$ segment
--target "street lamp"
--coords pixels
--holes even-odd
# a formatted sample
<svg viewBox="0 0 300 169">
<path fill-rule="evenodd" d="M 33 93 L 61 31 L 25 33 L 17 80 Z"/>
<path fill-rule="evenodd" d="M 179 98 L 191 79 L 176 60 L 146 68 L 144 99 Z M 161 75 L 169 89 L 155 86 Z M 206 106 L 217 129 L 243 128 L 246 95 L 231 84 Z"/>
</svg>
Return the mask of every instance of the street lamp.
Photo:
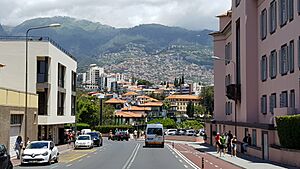
<svg viewBox="0 0 300 169">
<path fill-rule="evenodd" d="M 237 138 L 237 114 L 236 110 L 237 104 L 237 76 L 235 76 L 235 85 L 234 89 L 235 93 L 234 97 L 235 107 L 235 111 L 234 109 L 235 113 L 234 121 L 235 129 L 235 135 Z M 227 59 L 221 58 L 217 56 L 211 56 L 212 59 L 215 60 L 223 61 L 232 63 L 234 67 L 234 71 L 236 71 L 236 63 L 234 61 Z"/>
<path fill-rule="evenodd" d="M 39 29 L 49 28 L 60 27 L 61 25 L 57 23 L 53 24 L 47 25 L 46 26 L 32 27 L 28 29 L 27 28 L 26 35 L 26 39 L 25 56 L 25 109 L 24 113 L 25 119 L 25 140 L 27 140 L 27 124 L 28 102 L 28 71 L 28 37 L 29 31 Z M 25 141 L 25 146 L 27 143 L 27 141 Z"/>
</svg>

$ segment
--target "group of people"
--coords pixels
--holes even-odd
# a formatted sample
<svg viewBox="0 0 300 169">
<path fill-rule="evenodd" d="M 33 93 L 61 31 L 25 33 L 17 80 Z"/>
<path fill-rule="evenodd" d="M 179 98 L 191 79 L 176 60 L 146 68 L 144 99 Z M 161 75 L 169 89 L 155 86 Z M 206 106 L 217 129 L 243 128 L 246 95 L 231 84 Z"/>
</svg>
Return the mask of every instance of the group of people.
<svg viewBox="0 0 300 169">
<path fill-rule="evenodd" d="M 236 157 L 237 151 L 237 145 L 238 141 L 236 136 L 231 133 L 231 131 L 227 132 L 229 133 L 225 132 L 224 134 L 217 133 L 216 137 L 215 135 L 215 140 L 217 149 L 217 153 L 220 153 L 220 158 L 222 155 L 222 151 L 224 155 L 224 157 L 226 152 L 232 156 Z M 242 147 L 241 148 L 241 152 L 243 153 L 247 152 L 247 147 L 251 145 L 251 139 L 250 134 L 247 134 L 243 139 Z"/>
</svg>

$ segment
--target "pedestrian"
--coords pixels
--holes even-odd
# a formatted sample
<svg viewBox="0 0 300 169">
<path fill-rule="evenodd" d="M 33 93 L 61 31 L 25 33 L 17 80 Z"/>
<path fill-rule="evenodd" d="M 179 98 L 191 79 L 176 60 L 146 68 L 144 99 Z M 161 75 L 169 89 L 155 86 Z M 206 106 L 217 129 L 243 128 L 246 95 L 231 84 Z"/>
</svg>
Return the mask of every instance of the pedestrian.
<svg viewBox="0 0 300 169">
<path fill-rule="evenodd" d="M 232 141 L 231 139 L 231 144 L 232 150 L 231 152 L 233 153 L 230 155 L 236 157 L 237 145 L 237 140 L 236 136 L 233 136 Z"/>
<path fill-rule="evenodd" d="M 228 136 L 227 147 L 228 153 L 231 154 L 232 147 L 230 146 L 233 144 L 231 144 L 233 137 L 233 136 L 230 130 L 229 131 L 227 135 Z"/>
<path fill-rule="evenodd" d="M 219 149 L 220 156 L 221 158 L 222 151 L 225 157 L 226 142 L 226 138 L 224 134 L 222 134 L 220 138 L 220 151 Z"/>
<path fill-rule="evenodd" d="M 20 136 L 18 136 L 15 143 L 15 149 L 14 147 L 17 157 L 17 159 L 20 159 L 21 153 L 21 149 L 23 148 L 23 144 L 22 137 Z"/>
<path fill-rule="evenodd" d="M 26 145 L 29 145 L 30 144 L 30 140 L 28 136 L 26 140 Z"/>
<path fill-rule="evenodd" d="M 247 147 L 251 145 L 251 138 L 249 133 L 248 135 L 246 135 L 243 139 L 243 145 L 242 143 L 243 151 L 242 152 L 246 153 L 247 151 Z"/>
<path fill-rule="evenodd" d="M 220 141 L 220 135 L 218 132 L 217 135 L 215 137 L 215 144 L 217 151 L 218 154 L 220 150 L 220 144 L 221 146 Z"/>
<path fill-rule="evenodd" d="M 134 130 L 134 139 L 137 140 L 137 130 Z"/>
</svg>

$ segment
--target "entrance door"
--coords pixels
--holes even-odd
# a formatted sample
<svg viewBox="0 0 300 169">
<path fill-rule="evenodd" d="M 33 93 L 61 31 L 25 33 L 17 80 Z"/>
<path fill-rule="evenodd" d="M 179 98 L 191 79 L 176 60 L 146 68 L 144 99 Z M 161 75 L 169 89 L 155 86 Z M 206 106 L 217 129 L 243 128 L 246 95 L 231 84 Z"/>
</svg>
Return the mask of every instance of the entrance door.
<svg viewBox="0 0 300 169">
<path fill-rule="evenodd" d="M 262 131 L 262 147 L 263 153 L 262 151 L 263 158 L 264 160 L 268 160 L 269 158 L 269 153 L 268 138 L 268 132 L 266 131 Z"/>
<path fill-rule="evenodd" d="M 21 128 L 22 127 L 17 125 L 15 126 L 11 126 L 10 129 L 10 139 L 9 152 L 12 157 L 15 156 L 16 156 L 16 152 L 14 151 L 15 145 L 16 140 L 19 135 L 20 135 Z"/>
</svg>

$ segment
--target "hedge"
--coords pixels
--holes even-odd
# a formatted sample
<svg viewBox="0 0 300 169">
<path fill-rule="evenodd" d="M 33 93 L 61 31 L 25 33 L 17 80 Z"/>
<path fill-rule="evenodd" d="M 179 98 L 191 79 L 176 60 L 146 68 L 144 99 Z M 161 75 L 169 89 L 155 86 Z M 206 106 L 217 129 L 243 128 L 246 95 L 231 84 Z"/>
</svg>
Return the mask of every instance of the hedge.
<svg viewBox="0 0 300 169">
<path fill-rule="evenodd" d="M 90 129 L 90 125 L 85 123 L 77 123 L 77 130 L 79 131 L 83 129 Z M 73 128 L 73 125 L 71 124 L 65 124 L 64 128 L 65 127 L 67 129 Z"/>
<path fill-rule="evenodd" d="M 109 133 L 110 129 L 111 130 L 114 132 L 116 128 L 121 130 L 125 130 L 129 129 L 129 130 L 133 128 L 131 125 L 105 125 L 103 126 L 97 126 L 96 125 L 95 130 L 102 132 L 100 133 Z"/>
<path fill-rule="evenodd" d="M 162 119 L 164 118 L 156 118 L 158 119 L 154 119 L 148 122 L 148 124 L 157 124 L 159 123 L 163 125 L 163 127 L 167 129 L 172 128 L 176 128 L 176 122 L 172 119 L 168 118 Z"/>
<path fill-rule="evenodd" d="M 275 117 L 276 119 L 277 129 L 280 142 L 281 146 L 285 148 L 293 149 L 297 149 L 300 150 L 300 143 L 299 145 L 300 137 L 300 115 L 292 115 L 290 116 L 279 116 Z"/>
</svg>

